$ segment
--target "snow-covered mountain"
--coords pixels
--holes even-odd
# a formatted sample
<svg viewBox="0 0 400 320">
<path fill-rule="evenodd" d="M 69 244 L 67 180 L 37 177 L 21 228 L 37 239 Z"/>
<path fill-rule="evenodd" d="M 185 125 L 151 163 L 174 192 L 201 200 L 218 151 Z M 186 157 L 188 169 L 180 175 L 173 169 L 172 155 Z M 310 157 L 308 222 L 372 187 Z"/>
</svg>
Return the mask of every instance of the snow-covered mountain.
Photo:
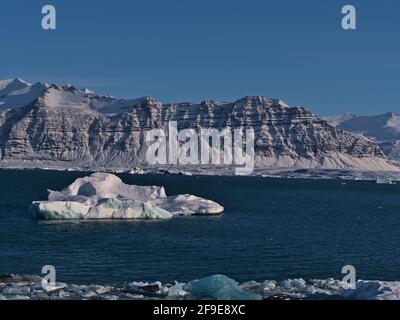
<svg viewBox="0 0 400 320">
<path fill-rule="evenodd" d="M 0 166 L 19 165 L 29 167 L 36 166 L 40 167 L 47 166 L 69 167 L 76 166 L 95 169 L 100 168 L 117 168 L 130 169 L 135 166 L 148 166 L 145 156 L 147 148 L 144 138 L 147 130 L 157 128 L 166 129 L 169 121 L 177 121 L 179 130 L 187 128 L 215 128 L 220 130 L 226 127 L 235 128 L 253 128 L 255 132 L 255 162 L 257 167 L 280 168 L 338 168 L 360 170 L 399 170 L 399 166 L 388 161 L 380 148 L 374 142 L 333 127 L 303 107 L 289 107 L 281 101 L 260 96 L 245 97 L 232 102 L 204 101 L 200 103 L 177 103 L 163 104 L 150 97 L 145 97 L 133 100 L 121 99 L 96 94 L 88 90 L 83 90 L 70 86 L 53 85 L 48 85 L 40 95 L 25 105 L 0 109 Z M 3 82 L 5 100 L 14 90 L 6 89 L 12 83 Z M 33 87 L 17 80 L 24 89 Z"/>
<path fill-rule="evenodd" d="M 329 124 L 335 127 L 346 121 L 350 120 L 356 117 L 357 116 L 352 113 L 343 113 L 345 114 L 341 114 L 327 117 L 323 117 L 322 119 L 326 120 Z"/>
<path fill-rule="evenodd" d="M 4 80 L 0 80 L 0 109 L 6 109 L 19 108 L 25 106 L 33 101 L 43 94 L 43 92 L 47 89 L 48 85 L 43 83 L 36 83 L 32 85 L 19 78 Z"/>
<path fill-rule="evenodd" d="M 346 115 L 348 114 L 325 118 L 331 124 L 340 129 L 357 134 L 360 134 L 379 143 L 379 144 L 389 158 L 396 160 L 400 160 L 400 115 L 392 112 L 373 116 L 353 116 L 346 119 Z M 341 121 L 337 121 L 337 119 L 341 119 Z"/>
</svg>

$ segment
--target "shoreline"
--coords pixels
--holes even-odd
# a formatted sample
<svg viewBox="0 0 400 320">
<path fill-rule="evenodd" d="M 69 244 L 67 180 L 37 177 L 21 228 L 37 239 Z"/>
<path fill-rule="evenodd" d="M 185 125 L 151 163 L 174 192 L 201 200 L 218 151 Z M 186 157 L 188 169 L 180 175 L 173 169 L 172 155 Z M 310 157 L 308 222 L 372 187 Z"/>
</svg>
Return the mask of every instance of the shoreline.
<svg viewBox="0 0 400 320">
<path fill-rule="evenodd" d="M 34 166 L 6 165 L 0 164 L 0 171 L 48 171 L 63 172 L 86 173 L 101 172 L 117 174 L 144 175 L 170 175 L 175 176 L 230 177 L 276 178 L 291 179 L 305 179 L 328 180 L 357 181 L 376 181 L 377 177 L 382 176 L 389 178 L 394 182 L 400 182 L 400 171 L 364 171 L 344 169 L 299 168 L 272 168 L 256 167 L 251 175 L 234 175 L 234 168 L 228 167 L 184 167 L 180 168 L 172 167 L 161 167 L 157 168 L 135 167 L 132 169 L 110 168 L 104 167 L 72 167 L 68 168 L 59 166 Z"/>
<path fill-rule="evenodd" d="M 164 284 L 160 281 L 150 282 L 131 282 L 118 285 L 102 284 L 77 284 L 58 282 L 52 285 L 43 284 L 44 278 L 36 275 L 10 275 L 0 275 L 0 300 L 143 300 L 199 300 L 203 299 L 214 300 L 356 300 L 360 299 L 373 300 L 387 300 L 400 299 L 399 292 L 400 282 L 394 281 L 367 281 L 359 280 L 354 289 L 348 287 L 347 283 L 332 278 L 324 279 L 314 279 L 307 281 L 301 278 L 284 280 L 279 282 L 272 280 L 266 280 L 261 282 L 251 281 L 240 283 L 223 275 L 216 275 L 184 283 L 176 282 Z"/>
</svg>

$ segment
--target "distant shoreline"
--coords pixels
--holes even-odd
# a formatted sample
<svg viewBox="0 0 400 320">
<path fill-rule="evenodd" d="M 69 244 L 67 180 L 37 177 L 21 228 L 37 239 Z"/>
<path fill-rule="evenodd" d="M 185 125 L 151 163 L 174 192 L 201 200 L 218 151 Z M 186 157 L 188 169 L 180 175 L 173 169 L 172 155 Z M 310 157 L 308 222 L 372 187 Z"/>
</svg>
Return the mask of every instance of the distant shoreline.
<svg viewBox="0 0 400 320">
<path fill-rule="evenodd" d="M 147 168 L 137 167 L 130 169 L 95 167 L 90 168 L 86 167 L 70 167 L 68 168 L 51 164 L 41 166 L 39 165 L 30 167 L 23 165 L 5 165 L 0 163 L 0 171 L 45 171 L 90 173 L 91 172 L 104 172 L 118 174 L 145 175 L 163 175 L 186 176 L 215 176 L 244 177 L 275 178 L 298 179 L 334 180 L 353 181 L 376 181 L 378 176 L 383 176 L 388 178 L 395 182 L 400 182 L 400 172 L 392 171 L 365 171 L 342 169 L 325 169 L 315 168 L 311 169 L 303 168 L 270 168 L 256 167 L 251 175 L 245 176 L 235 176 L 233 167 L 183 167 L 181 168 L 171 167 Z"/>
</svg>

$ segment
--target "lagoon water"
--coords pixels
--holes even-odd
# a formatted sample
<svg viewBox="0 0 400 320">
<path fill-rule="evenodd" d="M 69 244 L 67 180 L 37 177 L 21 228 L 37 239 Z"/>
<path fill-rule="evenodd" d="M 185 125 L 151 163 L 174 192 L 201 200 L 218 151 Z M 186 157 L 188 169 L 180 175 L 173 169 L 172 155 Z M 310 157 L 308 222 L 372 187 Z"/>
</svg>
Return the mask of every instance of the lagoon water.
<svg viewBox="0 0 400 320">
<path fill-rule="evenodd" d="M 166 221 L 69 221 L 53 222 L 36 221 L 30 218 L 28 208 L 31 201 L 46 199 L 48 189 L 59 190 L 85 174 L 81 173 L 42 171 L 0 171 L 0 273 L 40 274 L 43 265 L 55 265 L 58 281 L 81 283 L 116 283 L 128 281 L 187 281 L 218 273 L 224 274 L 238 281 L 257 280 L 280 280 L 300 277 L 306 279 L 342 278 L 341 267 L 350 264 L 356 267 L 358 279 L 400 280 L 400 185 L 378 185 L 371 182 L 327 180 L 279 179 L 247 177 L 199 177 L 160 175 L 119 175 L 126 183 L 142 185 L 164 185 L 169 194 L 188 193 L 215 200 L 225 207 L 225 213 L 218 217 L 180 217 Z"/>
</svg>

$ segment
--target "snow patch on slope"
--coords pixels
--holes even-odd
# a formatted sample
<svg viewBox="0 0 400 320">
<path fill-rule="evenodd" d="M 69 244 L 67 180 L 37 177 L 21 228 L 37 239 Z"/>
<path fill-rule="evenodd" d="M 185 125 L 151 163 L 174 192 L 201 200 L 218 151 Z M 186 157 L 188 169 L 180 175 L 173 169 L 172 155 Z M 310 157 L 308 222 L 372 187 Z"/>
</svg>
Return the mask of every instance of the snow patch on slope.
<svg viewBox="0 0 400 320">
<path fill-rule="evenodd" d="M 146 97 L 135 99 L 116 99 L 109 95 L 98 95 L 88 89 L 83 89 L 81 90 L 69 85 L 61 87 L 56 85 L 51 85 L 43 96 L 43 101 L 47 107 L 61 109 L 79 109 L 83 111 L 93 111 L 109 115 L 122 114 L 120 113 L 130 112 L 134 106 L 143 101 L 151 99 L 152 98 Z"/>
</svg>

